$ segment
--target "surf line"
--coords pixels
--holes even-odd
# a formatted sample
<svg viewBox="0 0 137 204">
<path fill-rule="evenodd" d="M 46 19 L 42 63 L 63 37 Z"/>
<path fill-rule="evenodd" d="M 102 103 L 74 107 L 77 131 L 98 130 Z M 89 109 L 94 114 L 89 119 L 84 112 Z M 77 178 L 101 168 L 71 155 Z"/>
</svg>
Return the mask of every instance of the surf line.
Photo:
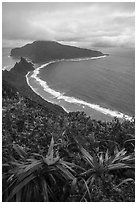
<svg viewBox="0 0 137 204">
<path fill-rule="evenodd" d="M 53 96 L 53 97 L 58 99 L 59 100 L 63 100 L 69 103 L 71 103 L 79 105 L 83 105 L 102 113 L 106 115 L 110 115 L 111 117 L 115 117 L 132 121 L 133 119 L 133 118 L 120 112 L 113 110 L 108 109 L 96 104 L 92 104 L 77 98 L 68 96 L 63 93 L 60 92 L 50 88 L 47 83 L 48 82 L 41 80 L 42 79 L 38 78 L 39 70 L 43 68 L 48 66 L 50 64 L 63 61 L 82 61 L 86 60 L 97 59 L 102 58 L 107 56 L 105 55 L 98 57 L 84 58 L 68 59 L 64 59 L 52 61 L 42 65 L 34 70 L 31 76 L 30 77 L 36 80 L 37 83 L 43 88 L 45 92 L 47 92 Z M 30 73 L 29 71 L 26 76 L 26 79 L 27 83 L 36 94 L 40 96 L 45 100 L 46 100 L 42 95 L 38 93 L 38 91 L 31 86 L 29 82 L 28 76 Z M 62 107 L 66 112 L 68 112 L 63 106 Z M 49 102 L 54 103 L 54 102 L 47 100 Z"/>
<path fill-rule="evenodd" d="M 28 77 L 29 77 L 30 72 L 28 72 L 25 77 L 26 77 L 26 80 L 29 87 L 38 95 L 43 99 L 53 104 L 53 101 L 51 101 L 44 98 L 46 97 L 43 96 L 35 89 L 30 85 Z M 65 111 L 68 113 L 70 112 L 62 106 L 61 106 L 64 110 Z M 54 102 L 54 104 L 55 104 L 55 103 Z M 58 105 L 58 104 L 57 103 L 57 105 Z"/>
</svg>

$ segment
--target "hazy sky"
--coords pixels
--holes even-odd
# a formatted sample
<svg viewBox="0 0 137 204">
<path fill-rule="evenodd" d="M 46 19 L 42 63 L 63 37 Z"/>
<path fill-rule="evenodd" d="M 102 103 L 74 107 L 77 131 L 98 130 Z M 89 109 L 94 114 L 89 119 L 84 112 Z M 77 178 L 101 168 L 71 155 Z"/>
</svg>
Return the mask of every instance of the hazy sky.
<svg viewBox="0 0 137 204">
<path fill-rule="evenodd" d="M 117 46 L 134 47 L 135 39 L 134 40 L 135 32 L 134 24 L 135 18 L 135 3 L 111 3 L 78 3 L 68 2 L 70 3 L 60 2 L 62 3 L 55 2 L 47 3 L 49 2 L 41 3 L 30 3 L 4 2 L 2 5 L 2 22 L 3 46 L 13 46 L 13 47 L 37 40 L 53 40 L 61 42 L 65 44 L 69 44 L 84 47 L 112 47 Z"/>
</svg>

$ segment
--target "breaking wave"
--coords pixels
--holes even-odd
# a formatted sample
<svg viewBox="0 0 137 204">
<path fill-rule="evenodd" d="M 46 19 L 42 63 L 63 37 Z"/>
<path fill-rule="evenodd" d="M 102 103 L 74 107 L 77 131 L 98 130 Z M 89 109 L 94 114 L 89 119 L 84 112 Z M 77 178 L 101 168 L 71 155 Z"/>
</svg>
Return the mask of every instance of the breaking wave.
<svg viewBox="0 0 137 204">
<path fill-rule="evenodd" d="M 27 75 L 26 74 L 26 79 L 28 84 L 35 93 L 39 95 L 44 99 L 47 100 L 39 94 L 37 90 L 32 87 L 29 82 L 29 77 L 30 77 L 36 80 L 38 83 L 44 90 L 45 91 L 52 95 L 53 97 L 59 100 L 61 100 L 60 99 L 72 104 L 77 104 L 83 106 L 83 105 L 100 112 L 106 115 L 108 115 L 112 117 L 115 117 L 128 120 L 132 120 L 132 117 L 129 116 L 117 111 L 108 109 L 96 104 L 92 104 L 83 100 L 73 97 L 71 97 L 64 94 L 66 93 L 62 93 L 53 89 L 49 87 L 46 81 L 41 80 L 38 76 L 40 69 L 41 69 L 49 65 L 50 64 L 57 62 L 64 61 L 79 61 L 86 60 L 97 59 L 101 58 L 106 57 L 106 55 L 102 55 L 104 56 L 88 58 L 72 59 L 67 60 L 65 59 L 53 61 L 50 62 L 42 65 L 35 69 L 32 74 L 28 77 L 28 76 L 30 73 L 29 71 Z M 62 107 L 64 110 L 68 112 L 64 107 Z M 48 101 L 53 103 L 53 102 L 48 100 Z"/>
</svg>

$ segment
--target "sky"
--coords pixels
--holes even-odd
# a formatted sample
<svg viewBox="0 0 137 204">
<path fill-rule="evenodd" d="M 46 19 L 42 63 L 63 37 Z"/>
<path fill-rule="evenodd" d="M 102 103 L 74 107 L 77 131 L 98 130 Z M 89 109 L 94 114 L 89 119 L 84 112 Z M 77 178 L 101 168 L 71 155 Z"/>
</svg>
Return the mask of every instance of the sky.
<svg viewBox="0 0 137 204">
<path fill-rule="evenodd" d="M 135 2 L 120 3 L 120 2 L 115 3 L 111 2 L 103 3 L 104 2 L 98 3 L 88 2 L 84 3 L 80 2 L 75 3 L 73 2 L 41 2 L 43 3 L 35 2 L 2 2 L 2 43 L 3 47 L 12 47 L 21 46 L 36 40 L 52 40 L 60 42 L 60 43 L 90 48 L 95 47 L 135 47 Z"/>
</svg>

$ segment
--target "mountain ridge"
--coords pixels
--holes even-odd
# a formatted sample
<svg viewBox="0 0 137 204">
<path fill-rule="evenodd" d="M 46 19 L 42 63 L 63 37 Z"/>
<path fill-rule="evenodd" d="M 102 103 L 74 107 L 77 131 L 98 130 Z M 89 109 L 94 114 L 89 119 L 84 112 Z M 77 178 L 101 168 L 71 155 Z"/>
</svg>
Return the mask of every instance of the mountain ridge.
<svg viewBox="0 0 137 204">
<path fill-rule="evenodd" d="M 24 96 L 46 107 L 51 111 L 58 114 L 62 113 L 66 113 L 60 106 L 50 103 L 43 99 L 33 91 L 32 90 L 28 85 L 26 79 L 26 74 L 29 72 L 34 70 L 33 64 L 29 62 L 28 62 L 23 58 L 21 56 L 21 60 L 15 64 L 13 68 L 9 71 L 5 70 L 2 71 L 2 84 L 7 83 L 8 83 L 8 85 L 14 88 L 20 93 Z"/>
</svg>

